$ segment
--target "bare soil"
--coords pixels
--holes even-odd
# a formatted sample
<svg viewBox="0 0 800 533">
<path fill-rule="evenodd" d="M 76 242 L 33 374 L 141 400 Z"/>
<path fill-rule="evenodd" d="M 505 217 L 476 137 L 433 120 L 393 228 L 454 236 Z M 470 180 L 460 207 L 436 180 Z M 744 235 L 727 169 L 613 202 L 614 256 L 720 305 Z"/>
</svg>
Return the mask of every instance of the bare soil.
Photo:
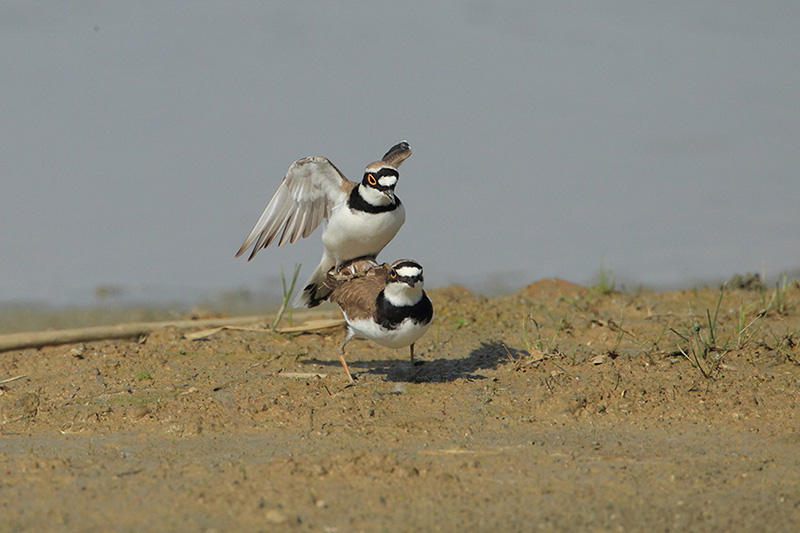
<svg viewBox="0 0 800 533">
<path fill-rule="evenodd" d="M 604 531 L 795 531 L 800 519 L 800 290 L 796 283 L 776 289 L 605 293 L 556 280 L 543 280 L 508 296 L 486 299 L 458 286 L 429 291 L 438 316 L 416 348 L 423 364 L 411 365 L 406 350 L 392 351 L 364 341 L 350 342 L 347 359 L 359 381 L 349 388 L 336 356 L 342 330 L 289 337 L 264 331 L 223 330 L 204 340 L 187 340 L 182 331 L 167 328 L 144 339 L 107 341 L 1 353 L 0 367 L 0 531 Z"/>
</svg>

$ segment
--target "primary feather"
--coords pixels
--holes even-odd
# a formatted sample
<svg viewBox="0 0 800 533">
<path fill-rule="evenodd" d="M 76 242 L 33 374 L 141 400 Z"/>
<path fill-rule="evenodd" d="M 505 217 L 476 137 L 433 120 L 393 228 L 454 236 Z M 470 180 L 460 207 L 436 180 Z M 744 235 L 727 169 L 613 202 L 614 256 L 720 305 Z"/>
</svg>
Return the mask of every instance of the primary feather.
<svg viewBox="0 0 800 533">
<path fill-rule="evenodd" d="M 294 243 L 299 239 L 309 236 L 319 226 L 323 219 L 328 218 L 333 207 L 345 200 L 348 189 L 353 186 L 326 157 L 308 157 L 297 161 L 291 165 L 280 185 L 236 255 L 240 256 L 255 242 L 248 260 L 252 259 L 260 249 L 265 248 L 278 237 L 278 246 Z"/>
</svg>

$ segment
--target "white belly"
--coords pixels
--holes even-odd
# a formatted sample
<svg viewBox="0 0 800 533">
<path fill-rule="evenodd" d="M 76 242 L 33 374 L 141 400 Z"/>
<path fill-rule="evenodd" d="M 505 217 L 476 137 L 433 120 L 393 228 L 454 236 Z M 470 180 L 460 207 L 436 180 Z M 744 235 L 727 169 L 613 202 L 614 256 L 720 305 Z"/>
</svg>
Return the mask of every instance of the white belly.
<svg viewBox="0 0 800 533">
<path fill-rule="evenodd" d="M 330 217 L 322 235 L 322 241 L 327 251 L 335 260 L 337 264 L 359 257 L 369 255 L 376 255 L 391 241 L 405 221 L 405 207 L 401 204 L 397 209 L 388 212 L 375 214 L 349 210 L 345 207 L 335 210 Z"/>
<path fill-rule="evenodd" d="M 415 323 L 410 319 L 406 319 L 395 328 L 391 330 L 384 328 L 370 320 L 357 320 L 353 321 L 347 320 L 350 327 L 358 337 L 369 339 L 385 347 L 396 349 L 408 346 L 415 342 L 426 332 L 430 325 L 430 322 L 426 324 Z"/>
</svg>

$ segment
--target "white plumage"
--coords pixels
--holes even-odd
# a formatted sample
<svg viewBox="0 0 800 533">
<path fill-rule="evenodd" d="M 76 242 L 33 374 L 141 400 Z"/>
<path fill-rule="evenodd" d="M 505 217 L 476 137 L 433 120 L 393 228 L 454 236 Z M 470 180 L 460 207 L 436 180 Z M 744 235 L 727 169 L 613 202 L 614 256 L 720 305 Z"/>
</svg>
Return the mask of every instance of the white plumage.
<svg viewBox="0 0 800 533">
<path fill-rule="evenodd" d="M 360 183 L 349 181 L 326 157 L 309 157 L 293 162 L 275 193 L 237 253 L 237 258 L 253 245 L 248 261 L 261 249 L 276 241 L 278 246 L 293 243 L 312 234 L 323 220 L 328 220 L 322 235 L 324 251 L 319 264 L 308 280 L 303 291 L 294 301 L 295 306 L 315 306 L 327 297 L 329 291 L 324 285 L 325 276 L 329 269 L 360 257 L 375 257 L 397 233 L 405 220 L 405 208 L 394 193 L 398 175 L 397 168 L 411 153 L 410 148 L 404 140 L 390 149 L 381 160 L 372 163 L 366 167 L 363 179 Z"/>
<path fill-rule="evenodd" d="M 413 344 L 428 330 L 431 322 L 423 323 L 417 322 L 408 317 L 392 330 L 381 326 L 372 319 L 360 319 L 352 320 L 347 317 L 347 313 L 343 313 L 346 321 L 352 332 L 354 337 L 362 338 L 370 340 L 382 346 L 394 349 L 404 348 Z"/>
</svg>

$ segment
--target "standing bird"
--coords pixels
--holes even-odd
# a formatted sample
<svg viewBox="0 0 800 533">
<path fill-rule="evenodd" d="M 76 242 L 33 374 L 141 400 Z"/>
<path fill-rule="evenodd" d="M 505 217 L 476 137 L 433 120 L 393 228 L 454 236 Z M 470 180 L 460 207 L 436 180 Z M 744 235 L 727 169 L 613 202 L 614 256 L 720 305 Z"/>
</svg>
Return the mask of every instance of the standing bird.
<svg viewBox="0 0 800 533">
<path fill-rule="evenodd" d="M 293 304 L 297 307 L 314 307 L 326 299 L 331 290 L 324 286 L 327 272 L 357 258 L 375 258 L 397 233 L 405 219 L 405 208 L 394 192 L 399 177 L 398 168 L 411 154 L 410 146 L 404 141 L 390 148 L 381 160 L 368 164 L 360 183 L 350 181 L 325 157 L 309 157 L 293 162 L 277 190 L 236 255 L 240 256 L 255 242 L 248 260 L 252 259 L 260 249 L 265 248 L 278 237 L 278 247 L 308 236 L 318 227 L 323 219 L 327 220 L 322 236 L 324 251 L 320 263 Z"/>
<path fill-rule="evenodd" d="M 346 344 L 355 336 L 365 338 L 387 347 L 395 349 L 410 346 L 410 358 L 414 362 L 414 343 L 429 329 L 433 316 L 433 305 L 423 289 L 423 269 L 417 262 L 410 260 L 399 260 L 389 265 L 379 265 L 374 261 L 368 259 L 355 261 L 345 266 L 339 271 L 332 269 L 328 272 L 325 283 L 330 291 L 329 299 L 341 308 L 346 322 L 346 335 L 340 350 L 340 361 L 351 383 L 354 381 L 344 358 Z"/>
</svg>

